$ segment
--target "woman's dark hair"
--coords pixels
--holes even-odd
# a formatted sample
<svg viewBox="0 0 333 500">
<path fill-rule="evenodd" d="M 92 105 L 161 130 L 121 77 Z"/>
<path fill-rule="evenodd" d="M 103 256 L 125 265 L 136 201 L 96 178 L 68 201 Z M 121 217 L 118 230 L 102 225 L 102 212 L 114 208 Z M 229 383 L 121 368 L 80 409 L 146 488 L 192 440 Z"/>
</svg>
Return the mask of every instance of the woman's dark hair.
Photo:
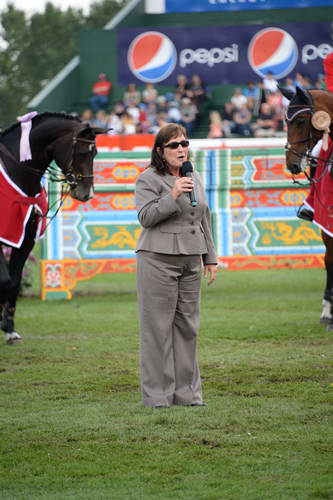
<svg viewBox="0 0 333 500">
<path fill-rule="evenodd" d="M 187 139 L 186 129 L 182 125 L 171 123 L 170 124 L 163 126 L 156 135 L 154 144 L 151 155 L 151 162 L 150 167 L 155 168 L 159 174 L 164 175 L 168 172 L 168 166 L 165 161 L 162 154 L 163 152 L 163 146 L 167 143 L 172 139 L 182 135 Z M 162 148 L 159 153 L 158 148 Z"/>
</svg>

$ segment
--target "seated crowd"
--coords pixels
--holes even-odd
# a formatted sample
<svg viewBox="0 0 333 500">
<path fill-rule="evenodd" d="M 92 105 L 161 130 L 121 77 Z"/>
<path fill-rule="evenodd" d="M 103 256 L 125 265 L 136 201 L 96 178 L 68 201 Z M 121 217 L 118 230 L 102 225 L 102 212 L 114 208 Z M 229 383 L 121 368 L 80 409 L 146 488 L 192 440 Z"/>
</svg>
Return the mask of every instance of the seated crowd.
<svg viewBox="0 0 333 500">
<path fill-rule="evenodd" d="M 89 121 L 92 125 L 110 129 L 109 135 L 148 133 L 156 134 L 164 124 L 171 122 L 182 124 L 186 129 L 189 136 L 191 136 L 193 129 L 200 121 L 203 103 L 206 98 L 206 88 L 198 75 L 193 75 L 190 81 L 183 75 L 178 75 L 174 91 L 161 96 L 153 83 L 146 83 L 144 88 L 141 92 L 134 83 L 129 84 L 123 96 L 122 100 L 114 104 L 110 110 L 104 94 L 101 102 L 94 91 L 90 101 L 91 108 L 83 110 L 80 118 L 85 121 Z M 98 81 L 100 88 L 105 91 L 106 85 L 102 87 Z M 98 79 L 105 77 L 102 73 Z M 112 89 L 110 84 L 108 90 Z"/>
<path fill-rule="evenodd" d="M 250 82 L 243 88 L 236 88 L 230 100 L 224 104 L 222 110 L 218 109 L 211 110 L 209 114 L 209 127 L 208 138 L 237 137 L 273 137 L 280 136 L 285 134 L 285 123 L 284 119 L 285 111 L 289 101 L 284 98 L 278 89 L 278 83 L 274 78 L 273 73 L 268 73 L 266 77 L 259 83 Z M 311 88 L 325 88 L 324 76 L 320 74 L 316 82 L 312 84 L 307 77 L 297 72 L 295 79 L 288 78 L 283 82 L 281 82 L 282 86 L 294 90 L 298 86 L 306 89 Z"/>
<path fill-rule="evenodd" d="M 210 96 L 209 91 L 199 75 L 194 74 L 188 82 L 186 75 L 178 74 L 174 90 L 161 96 L 153 83 L 146 83 L 142 91 L 133 83 L 129 84 L 121 100 L 109 108 L 109 94 L 112 88 L 112 83 L 108 82 L 105 74 L 99 74 L 99 80 L 93 85 L 90 107 L 82 112 L 80 118 L 89 122 L 93 125 L 109 129 L 109 135 L 122 135 L 147 133 L 156 134 L 163 125 L 172 122 L 181 124 L 186 128 L 189 138 L 202 121 Z M 208 138 L 249 137 L 273 137 L 285 134 L 284 114 L 288 102 L 278 90 L 278 83 L 275 79 L 273 74 L 269 73 L 261 82 L 249 82 L 242 88 L 236 88 L 230 100 L 224 104 L 222 108 L 214 107 L 209 102 L 209 125 Z M 313 85 L 306 76 L 297 73 L 294 79 L 288 78 L 280 84 L 293 90 L 298 86 L 305 88 L 325 88 L 324 75 L 319 75 L 317 80 Z"/>
</svg>

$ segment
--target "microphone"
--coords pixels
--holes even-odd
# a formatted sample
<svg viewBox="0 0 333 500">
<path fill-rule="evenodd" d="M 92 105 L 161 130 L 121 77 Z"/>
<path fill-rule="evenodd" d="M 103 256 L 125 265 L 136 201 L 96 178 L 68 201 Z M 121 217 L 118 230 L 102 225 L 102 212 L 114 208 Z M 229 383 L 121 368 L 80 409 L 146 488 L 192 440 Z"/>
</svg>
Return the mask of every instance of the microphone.
<svg viewBox="0 0 333 500">
<path fill-rule="evenodd" d="M 181 171 L 181 175 L 192 179 L 193 167 L 190 161 L 186 161 L 182 164 Z M 189 198 L 190 198 L 191 206 L 194 207 L 198 204 L 195 198 L 194 188 L 192 191 L 188 192 Z"/>
</svg>

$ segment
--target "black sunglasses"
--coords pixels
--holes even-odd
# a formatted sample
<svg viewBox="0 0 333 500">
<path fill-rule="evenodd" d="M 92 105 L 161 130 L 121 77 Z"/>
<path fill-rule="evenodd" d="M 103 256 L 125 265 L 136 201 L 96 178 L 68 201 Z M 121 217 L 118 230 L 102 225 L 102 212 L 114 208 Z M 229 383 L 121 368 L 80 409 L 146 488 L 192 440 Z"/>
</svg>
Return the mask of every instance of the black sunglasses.
<svg viewBox="0 0 333 500">
<path fill-rule="evenodd" d="M 164 148 L 177 149 L 179 146 L 180 144 L 183 148 L 188 147 L 189 147 L 189 142 L 188 140 L 184 140 L 179 142 L 175 141 L 171 142 L 168 144 L 164 145 Z"/>
</svg>

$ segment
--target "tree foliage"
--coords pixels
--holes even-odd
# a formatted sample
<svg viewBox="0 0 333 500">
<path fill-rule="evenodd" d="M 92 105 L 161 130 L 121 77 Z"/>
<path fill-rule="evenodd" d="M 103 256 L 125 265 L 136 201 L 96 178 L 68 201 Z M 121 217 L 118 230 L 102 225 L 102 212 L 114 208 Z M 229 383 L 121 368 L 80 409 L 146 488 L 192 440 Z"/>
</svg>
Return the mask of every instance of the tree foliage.
<svg viewBox="0 0 333 500">
<path fill-rule="evenodd" d="M 103 28 L 129 0 L 97 0 L 90 7 L 88 14 L 84 15 L 82 9 L 69 8 L 64 11 L 56 7 L 50 2 L 46 4 L 44 12 L 34 14 L 30 17 L 21 10 L 9 3 L 0 15 L 0 129 L 14 122 L 17 116 L 25 112 L 27 104 L 43 87 L 52 78 L 77 54 L 77 35 L 81 28 Z"/>
</svg>

